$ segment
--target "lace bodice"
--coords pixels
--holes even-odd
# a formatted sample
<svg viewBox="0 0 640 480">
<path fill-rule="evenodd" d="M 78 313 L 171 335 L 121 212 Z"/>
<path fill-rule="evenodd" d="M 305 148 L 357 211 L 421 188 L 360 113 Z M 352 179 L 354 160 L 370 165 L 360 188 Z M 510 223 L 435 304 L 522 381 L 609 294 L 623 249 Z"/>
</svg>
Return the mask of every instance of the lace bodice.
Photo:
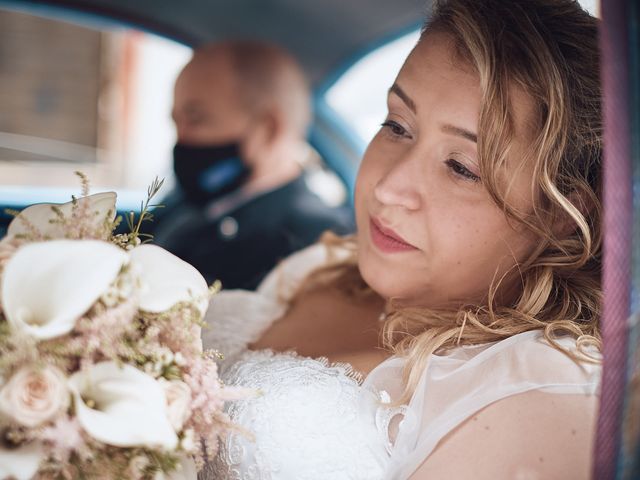
<svg viewBox="0 0 640 480">
<path fill-rule="evenodd" d="M 382 477 L 385 465 L 384 438 L 376 428 L 373 412 L 377 405 L 373 396 L 365 403 L 361 393 L 361 388 L 348 366 L 330 365 L 325 361 L 265 351 L 243 353 L 223 372 L 226 383 L 259 389 L 262 393 L 257 399 L 230 404 L 229 411 L 231 418 L 255 435 L 254 443 L 241 434 L 234 434 L 224 443 L 211 469 L 211 478 L 254 480 L 289 479 L 305 479 L 368 480 Z"/>
<path fill-rule="evenodd" d="M 199 475 L 205 479 L 261 480 L 266 479 L 346 480 L 407 479 L 430 453 L 440 439 L 472 414 L 493 402 L 511 395 L 536 389 L 559 393 L 596 394 L 599 380 L 599 366 L 578 365 L 543 341 L 539 332 L 527 332 L 493 344 L 463 347 L 443 355 L 434 355 L 409 405 L 391 409 L 386 404 L 402 389 L 399 381 L 404 360 L 392 358 L 382 363 L 364 379 L 347 364 L 331 364 L 325 359 L 313 359 L 290 352 L 250 351 L 246 346 L 258 340 L 274 321 L 284 314 L 288 300 L 308 272 L 328 259 L 325 247 L 316 245 L 290 257 L 269 275 L 256 292 L 224 291 L 214 297 L 207 314 L 208 329 L 203 332 L 204 347 L 219 349 L 226 356 L 220 367 L 220 375 L 225 384 L 254 388 L 261 392 L 257 397 L 231 403 L 227 408 L 232 421 L 252 434 L 253 438 L 236 431 L 222 442 L 219 454 Z M 389 437 L 389 423 L 399 413 L 403 419 L 393 443 Z M 571 348 L 571 340 L 567 339 L 564 345 Z"/>
</svg>

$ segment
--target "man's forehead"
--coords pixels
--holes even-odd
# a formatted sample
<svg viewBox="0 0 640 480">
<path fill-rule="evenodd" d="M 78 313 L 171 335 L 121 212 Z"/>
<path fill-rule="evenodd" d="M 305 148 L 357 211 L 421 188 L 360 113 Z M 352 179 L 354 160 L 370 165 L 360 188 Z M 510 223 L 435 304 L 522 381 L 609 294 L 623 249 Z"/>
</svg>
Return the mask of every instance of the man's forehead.
<svg viewBox="0 0 640 480">
<path fill-rule="evenodd" d="M 231 55 L 229 51 L 221 47 L 214 47 L 195 51 L 194 54 L 187 67 L 197 73 L 210 73 L 213 71 L 218 71 L 223 70 L 231 72 L 233 69 L 233 64 Z"/>
<path fill-rule="evenodd" d="M 220 63 L 216 64 L 212 63 L 198 62 L 190 62 L 183 70 L 177 78 L 174 91 L 176 96 L 185 102 L 191 99 L 203 101 L 212 98 L 217 98 L 221 96 L 228 97 L 234 95 L 237 83 L 234 75 L 230 70 L 230 66 Z"/>
<path fill-rule="evenodd" d="M 205 82 L 211 82 L 231 75 L 230 70 L 230 66 L 223 62 L 212 62 L 192 61 L 187 64 L 178 77 L 178 82 L 193 84 Z"/>
</svg>

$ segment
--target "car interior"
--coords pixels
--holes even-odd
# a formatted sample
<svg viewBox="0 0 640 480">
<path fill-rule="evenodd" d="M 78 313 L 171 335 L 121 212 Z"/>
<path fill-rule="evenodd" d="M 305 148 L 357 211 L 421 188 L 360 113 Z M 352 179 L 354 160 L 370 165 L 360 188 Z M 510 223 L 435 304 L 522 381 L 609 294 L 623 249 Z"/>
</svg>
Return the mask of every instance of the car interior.
<svg viewBox="0 0 640 480">
<path fill-rule="evenodd" d="M 0 0 L 0 239 L 16 212 L 31 204 L 45 202 L 63 203 L 81 190 L 75 171 L 86 173 L 95 191 L 114 190 L 118 192 L 118 211 L 123 214 L 137 209 L 154 177 L 166 178 L 166 194 L 173 184 L 170 155 L 175 136 L 170 117 L 171 88 L 179 69 L 189 60 L 192 48 L 211 41 L 243 38 L 268 40 L 284 47 L 301 63 L 312 87 L 314 115 L 307 139 L 318 154 L 317 190 L 339 205 L 351 203 L 356 170 L 367 143 L 383 119 L 385 105 L 371 104 L 370 98 L 383 98 L 402 61 L 417 39 L 430 0 L 322 0 L 181 0 Z M 640 82 L 640 9 L 633 0 L 593 1 L 580 2 L 602 18 L 605 96 L 612 103 L 605 119 L 620 115 L 623 129 L 605 128 L 605 140 L 613 143 L 626 142 L 628 158 L 606 159 L 604 172 L 613 172 L 605 179 L 604 376 L 593 478 L 639 478 L 640 472 L 640 438 L 625 437 L 623 425 L 640 414 L 637 380 L 640 376 L 640 160 L 638 86 Z M 629 271 L 623 275 L 616 270 L 621 265 Z"/>
</svg>

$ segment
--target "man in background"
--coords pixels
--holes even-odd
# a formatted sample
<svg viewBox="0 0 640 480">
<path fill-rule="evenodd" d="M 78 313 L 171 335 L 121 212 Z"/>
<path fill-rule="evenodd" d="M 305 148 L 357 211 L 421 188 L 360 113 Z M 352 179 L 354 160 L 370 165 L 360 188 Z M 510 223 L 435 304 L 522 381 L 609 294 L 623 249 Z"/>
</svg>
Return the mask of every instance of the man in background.
<svg viewBox="0 0 640 480">
<path fill-rule="evenodd" d="M 332 208 L 311 191 L 302 165 L 312 152 L 305 139 L 311 116 L 310 94 L 303 73 L 289 54 L 272 45 L 247 40 L 207 45 L 196 50 L 176 81 L 172 114 L 177 130 L 177 143 L 174 149 L 174 168 L 178 187 L 164 202 L 165 208 L 158 210 L 152 226 L 155 242 L 195 266 L 209 282 L 221 280 L 224 288 L 255 288 L 266 273 L 287 255 L 316 241 L 322 232 L 328 229 L 340 234 L 352 232 L 353 224 L 351 212 L 345 208 Z"/>
</svg>

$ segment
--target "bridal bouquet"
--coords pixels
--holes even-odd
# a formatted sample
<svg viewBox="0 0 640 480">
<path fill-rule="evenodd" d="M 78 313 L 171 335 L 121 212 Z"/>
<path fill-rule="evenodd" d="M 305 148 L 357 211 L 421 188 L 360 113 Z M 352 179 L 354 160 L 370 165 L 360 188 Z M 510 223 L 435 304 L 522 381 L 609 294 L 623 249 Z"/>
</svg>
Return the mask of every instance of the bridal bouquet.
<svg viewBox="0 0 640 480">
<path fill-rule="evenodd" d="M 116 235 L 112 234 L 120 219 L 115 218 L 115 193 L 88 194 L 88 184 L 83 177 L 83 196 L 63 205 L 39 204 L 27 208 L 15 217 L 0 244 L 0 478 L 103 478 L 162 479 L 196 478 L 196 469 L 216 453 L 219 436 L 233 426 L 223 412 L 224 402 L 244 396 L 245 392 L 224 387 L 218 379 L 216 367 L 217 352 L 202 352 L 199 329 L 212 292 L 197 270 L 163 249 L 140 241 L 140 224 L 148 215 L 149 202 L 162 183 L 154 182 L 136 223 L 133 213 L 128 219 L 132 233 Z"/>
</svg>

